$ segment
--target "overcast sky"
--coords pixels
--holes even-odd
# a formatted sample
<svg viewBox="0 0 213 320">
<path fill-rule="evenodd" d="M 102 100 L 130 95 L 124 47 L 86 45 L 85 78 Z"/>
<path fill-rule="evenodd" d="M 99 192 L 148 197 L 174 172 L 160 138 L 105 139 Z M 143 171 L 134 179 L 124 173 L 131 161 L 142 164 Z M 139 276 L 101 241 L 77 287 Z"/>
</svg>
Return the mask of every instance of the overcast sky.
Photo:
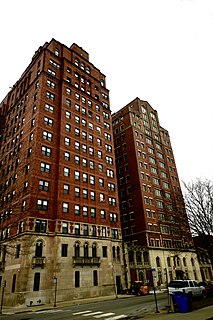
<svg viewBox="0 0 213 320">
<path fill-rule="evenodd" d="M 212 179 L 213 155 L 213 46 L 213 0 L 207 0 L 98 0 L 36 0 L 8 0 L 0 2 L 0 38 L 1 42 L 0 59 L 0 102 L 5 97 L 10 88 L 19 78 L 30 62 L 35 51 L 46 42 L 54 38 L 69 47 L 72 43 L 76 43 L 89 53 L 90 61 L 106 75 L 107 86 L 110 91 L 111 112 L 115 112 L 137 97 L 148 102 L 158 113 L 161 125 L 169 131 L 180 180 L 187 182 L 197 178 Z"/>
</svg>

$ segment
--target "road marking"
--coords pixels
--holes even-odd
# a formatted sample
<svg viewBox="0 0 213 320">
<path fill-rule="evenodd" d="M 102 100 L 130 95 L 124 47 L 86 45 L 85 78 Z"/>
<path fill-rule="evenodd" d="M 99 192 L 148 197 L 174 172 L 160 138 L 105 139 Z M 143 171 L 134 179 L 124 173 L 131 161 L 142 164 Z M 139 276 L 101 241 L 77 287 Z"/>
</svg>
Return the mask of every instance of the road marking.
<svg viewBox="0 0 213 320">
<path fill-rule="evenodd" d="M 110 316 L 114 315 L 116 313 L 104 313 L 106 314 L 97 315 L 99 316 L 94 316 L 94 318 L 98 318 Z"/>
<path fill-rule="evenodd" d="M 93 311 L 88 310 L 86 311 L 85 311 L 73 313 L 73 315 L 80 315 L 85 313 L 89 313 Z"/>
<path fill-rule="evenodd" d="M 63 311 L 58 309 L 56 310 L 52 309 L 54 310 L 49 310 L 35 311 L 36 314 L 49 313 L 54 313 L 61 312 Z"/>
<path fill-rule="evenodd" d="M 92 316 L 104 313 L 100 311 L 96 311 L 98 312 L 94 312 L 87 314 L 89 313 L 82 315 L 86 317 L 87 316 Z"/>
<path fill-rule="evenodd" d="M 126 315 L 119 315 L 117 316 L 104 319 L 107 320 L 115 320 L 125 318 L 128 316 Z"/>
</svg>

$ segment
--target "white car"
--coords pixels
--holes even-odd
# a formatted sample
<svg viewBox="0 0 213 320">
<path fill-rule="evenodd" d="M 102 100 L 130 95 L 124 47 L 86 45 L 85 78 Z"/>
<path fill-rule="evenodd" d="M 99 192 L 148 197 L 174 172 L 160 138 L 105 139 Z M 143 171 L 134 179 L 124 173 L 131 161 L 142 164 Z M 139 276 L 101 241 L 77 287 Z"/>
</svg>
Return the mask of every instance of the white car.
<svg viewBox="0 0 213 320">
<path fill-rule="evenodd" d="M 172 280 L 168 285 L 168 293 L 170 294 L 174 294 L 180 292 L 188 293 L 191 297 L 205 297 L 205 288 L 201 286 L 199 286 L 197 282 L 194 280 Z"/>
</svg>

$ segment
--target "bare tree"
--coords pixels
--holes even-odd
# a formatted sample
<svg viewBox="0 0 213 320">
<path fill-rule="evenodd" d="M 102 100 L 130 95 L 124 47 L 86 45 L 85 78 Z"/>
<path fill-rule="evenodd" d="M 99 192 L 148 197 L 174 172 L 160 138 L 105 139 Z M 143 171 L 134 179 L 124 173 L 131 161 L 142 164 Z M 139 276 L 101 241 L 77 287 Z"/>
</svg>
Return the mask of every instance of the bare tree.
<svg viewBox="0 0 213 320">
<path fill-rule="evenodd" d="M 193 236 L 197 236 L 200 238 L 201 244 L 208 252 L 212 262 L 213 262 L 213 255 L 212 257 L 213 249 L 213 182 L 209 180 L 204 180 L 198 179 L 189 183 L 188 184 L 184 183 L 185 191 L 184 193 L 185 205 L 188 217 L 189 223 Z"/>
</svg>

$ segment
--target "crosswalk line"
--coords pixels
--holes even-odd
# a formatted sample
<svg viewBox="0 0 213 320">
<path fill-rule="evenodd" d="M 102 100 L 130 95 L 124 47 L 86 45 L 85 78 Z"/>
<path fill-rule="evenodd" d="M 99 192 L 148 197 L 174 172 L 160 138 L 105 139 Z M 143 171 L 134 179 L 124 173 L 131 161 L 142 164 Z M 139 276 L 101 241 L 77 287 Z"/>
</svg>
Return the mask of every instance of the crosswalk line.
<svg viewBox="0 0 213 320">
<path fill-rule="evenodd" d="M 86 317 L 86 316 L 90 316 L 99 315 L 103 313 L 104 312 L 98 311 L 96 312 L 89 313 L 82 315 Z"/>
<path fill-rule="evenodd" d="M 111 316 L 115 314 L 116 313 L 106 313 L 99 315 L 93 317 L 95 318 L 99 318 Z"/>
<path fill-rule="evenodd" d="M 34 312 L 37 314 L 48 313 L 53 313 L 62 312 L 62 310 L 58 309 L 55 309 L 51 310 L 46 310 L 38 311 Z"/>
<path fill-rule="evenodd" d="M 115 320 L 122 319 L 127 317 L 127 315 L 117 315 L 119 316 L 109 317 L 111 318 L 107 318 L 104 320 Z"/>
<path fill-rule="evenodd" d="M 86 310 L 88 311 L 84 311 L 73 313 L 73 315 L 82 315 L 83 314 L 93 312 L 90 310 Z"/>
</svg>

